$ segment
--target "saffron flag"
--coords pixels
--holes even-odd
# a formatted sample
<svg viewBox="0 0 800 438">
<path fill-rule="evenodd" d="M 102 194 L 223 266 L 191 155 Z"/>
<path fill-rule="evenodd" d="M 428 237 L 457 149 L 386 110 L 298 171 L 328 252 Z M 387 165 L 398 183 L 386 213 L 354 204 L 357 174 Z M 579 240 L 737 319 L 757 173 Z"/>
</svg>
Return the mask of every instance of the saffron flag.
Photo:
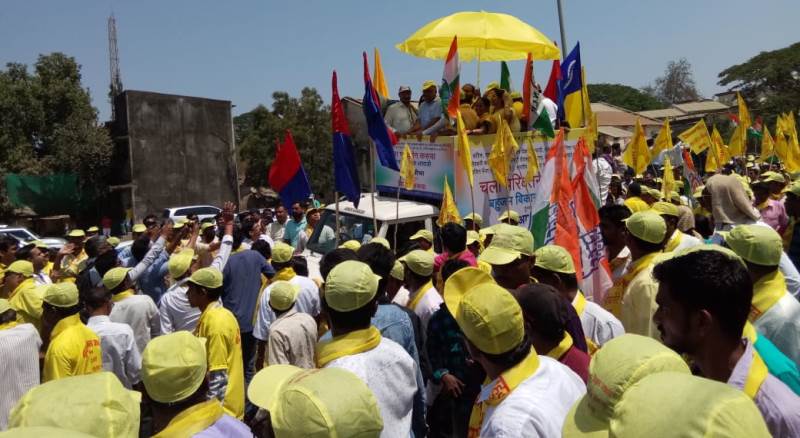
<svg viewBox="0 0 800 438">
<path fill-rule="evenodd" d="M 582 73 L 580 51 L 580 45 L 578 42 L 573 49 L 567 56 L 561 66 L 561 81 L 559 85 L 560 96 L 563 103 L 559 103 L 559 119 L 567 121 L 572 128 L 577 128 L 584 125 L 584 108 L 582 100 Z"/>
<path fill-rule="evenodd" d="M 673 149 L 672 136 L 669 121 L 668 119 L 665 119 L 661 129 L 658 134 L 654 141 L 653 145 L 653 149 L 651 151 L 651 155 L 655 157 L 662 151 L 666 150 L 669 151 Z"/>
<path fill-rule="evenodd" d="M 522 118 L 521 122 L 523 125 L 523 130 L 526 130 L 530 123 L 533 122 L 530 118 L 532 107 L 533 89 L 534 85 L 533 78 L 533 63 L 532 54 L 528 52 L 524 72 L 522 87 L 523 103 Z"/>
<path fill-rule="evenodd" d="M 446 175 L 445 174 L 444 187 L 443 193 L 444 193 L 439 216 L 437 220 L 437 225 L 441 227 L 450 222 L 461 224 L 461 218 L 455 203 Z"/>
<path fill-rule="evenodd" d="M 379 95 L 386 99 L 390 98 L 389 97 L 389 91 L 384 72 L 383 72 L 379 50 L 376 47 L 374 50 L 374 70 L 373 79 L 376 91 Z"/>
<path fill-rule="evenodd" d="M 406 144 L 403 151 L 400 169 L 401 183 L 406 190 L 413 190 L 415 183 L 415 166 L 412 153 L 408 144 Z"/>
<path fill-rule="evenodd" d="M 688 150 L 683 150 L 682 155 L 683 153 L 684 171 L 684 175 L 686 179 L 689 183 L 690 190 L 683 191 L 689 196 L 699 187 L 703 184 L 702 178 L 698 175 L 694 163 Z"/>
<path fill-rule="evenodd" d="M 511 88 L 510 81 L 511 83 L 509 67 L 505 61 L 501 61 L 500 88 L 510 93 L 511 92 Z"/>
<path fill-rule="evenodd" d="M 634 170 L 634 174 L 637 175 L 643 174 L 651 160 L 650 153 L 645 138 L 645 134 L 640 122 L 639 118 L 637 118 L 633 138 L 628 144 L 623 154 L 623 162 Z"/>
<path fill-rule="evenodd" d="M 343 194 L 357 209 L 360 199 L 360 185 L 354 146 L 352 142 L 347 120 L 344 113 L 338 91 L 337 75 L 334 70 L 332 77 L 332 97 L 331 110 L 333 141 L 333 151 L 335 191 Z"/>
<path fill-rule="evenodd" d="M 763 127 L 760 161 L 763 162 L 767 162 L 771 160 L 775 155 L 775 143 L 766 125 L 766 123 Z"/>
<path fill-rule="evenodd" d="M 664 199 L 669 200 L 670 198 L 671 192 L 675 190 L 675 181 L 674 177 L 672 164 L 669 155 L 665 155 L 663 164 L 662 187 L 662 192 L 664 196 Z"/>
<path fill-rule="evenodd" d="M 459 71 L 457 44 L 457 37 L 454 37 L 451 44 L 445 63 L 443 74 L 442 83 L 440 90 L 440 97 L 444 111 L 452 121 L 457 117 L 457 113 L 460 102 Z"/>
<path fill-rule="evenodd" d="M 488 159 L 488 164 L 498 184 L 505 188 L 508 188 L 508 174 L 511 161 L 517 154 L 519 147 L 507 122 L 503 116 L 498 112 L 497 118 L 499 122 L 498 124 L 499 128 L 495 136 L 495 141 L 490 152 Z"/>
<path fill-rule="evenodd" d="M 291 132 L 287 130 L 285 136 L 284 144 L 279 144 L 276 152 L 276 156 L 270 167 L 268 180 L 271 187 L 280 195 L 281 201 L 287 209 L 296 202 L 302 202 L 308 199 L 312 193 L 307 177 L 301 162 L 300 156 L 292 137 Z"/>
<path fill-rule="evenodd" d="M 603 302 L 607 291 L 613 284 L 611 273 L 600 228 L 600 220 L 598 212 L 599 190 L 592 162 L 592 158 L 584 139 L 580 139 L 576 145 L 573 155 L 573 163 L 574 175 L 572 181 L 572 190 L 574 194 L 574 207 L 576 219 L 577 234 L 568 234 L 563 238 L 576 240 L 574 243 L 570 242 L 569 246 L 577 245 L 579 249 L 579 262 L 575 265 L 577 273 L 580 268 L 581 290 L 596 302 Z"/>
<path fill-rule="evenodd" d="M 527 170 L 525 178 L 525 182 L 528 183 L 532 182 L 539 173 L 539 167 L 538 158 L 534 148 L 534 142 L 529 140 L 527 151 Z"/>
<path fill-rule="evenodd" d="M 367 56 L 366 52 L 363 53 L 365 92 L 362 104 L 362 108 L 366 119 L 368 135 L 374 142 L 378 157 L 382 166 L 399 171 L 399 167 L 396 161 L 393 149 L 393 145 L 398 142 L 392 131 L 387 128 L 381 111 L 379 99 L 370 79 Z"/>
<path fill-rule="evenodd" d="M 459 160 L 467 176 L 470 187 L 474 186 L 473 164 L 472 161 L 471 147 L 467 136 L 464 122 L 460 111 L 457 111 L 457 131 L 456 144 Z"/>
<path fill-rule="evenodd" d="M 678 138 L 689 145 L 692 151 L 696 154 L 700 153 L 711 145 L 711 140 L 704 119 L 702 119 L 687 130 L 678 135 Z"/>
<path fill-rule="evenodd" d="M 542 94 L 550 99 L 554 102 L 559 102 L 559 88 L 558 83 L 561 79 L 561 69 L 559 60 L 554 60 L 552 64 L 551 71 L 548 82 Z"/>
</svg>

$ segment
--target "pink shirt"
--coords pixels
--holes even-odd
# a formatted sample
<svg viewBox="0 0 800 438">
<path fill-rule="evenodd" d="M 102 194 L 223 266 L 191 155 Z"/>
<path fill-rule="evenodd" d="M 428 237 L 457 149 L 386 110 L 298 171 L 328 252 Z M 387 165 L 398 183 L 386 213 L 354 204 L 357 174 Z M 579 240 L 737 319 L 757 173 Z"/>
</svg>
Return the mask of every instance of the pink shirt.
<svg viewBox="0 0 800 438">
<path fill-rule="evenodd" d="M 764 222 L 774 229 L 782 236 L 788 225 L 788 217 L 783 202 L 772 199 L 768 199 L 766 207 L 765 207 L 759 211 Z"/>
<path fill-rule="evenodd" d="M 454 256 L 449 255 L 446 251 L 442 253 L 437 255 L 434 260 L 434 271 L 438 272 L 446 261 L 454 257 L 460 260 L 466 261 L 469 265 L 473 267 L 477 267 L 477 261 L 473 253 L 467 249 L 458 254 Z"/>
</svg>

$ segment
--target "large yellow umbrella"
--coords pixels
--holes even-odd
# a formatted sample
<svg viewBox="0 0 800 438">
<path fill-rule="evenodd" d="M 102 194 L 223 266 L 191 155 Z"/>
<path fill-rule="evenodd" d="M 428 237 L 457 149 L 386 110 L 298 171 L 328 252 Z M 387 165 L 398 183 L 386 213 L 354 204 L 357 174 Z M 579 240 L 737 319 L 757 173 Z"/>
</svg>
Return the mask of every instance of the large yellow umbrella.
<svg viewBox="0 0 800 438">
<path fill-rule="evenodd" d="M 558 59 L 561 53 L 553 42 L 538 30 L 515 17 L 507 14 L 481 11 L 479 12 L 460 12 L 432 21 L 418 30 L 407 39 L 395 47 L 401 51 L 419 57 L 434 59 L 445 59 L 454 36 L 458 36 L 458 51 L 459 61 L 504 61 L 525 59 L 530 52 L 535 60 Z"/>
</svg>

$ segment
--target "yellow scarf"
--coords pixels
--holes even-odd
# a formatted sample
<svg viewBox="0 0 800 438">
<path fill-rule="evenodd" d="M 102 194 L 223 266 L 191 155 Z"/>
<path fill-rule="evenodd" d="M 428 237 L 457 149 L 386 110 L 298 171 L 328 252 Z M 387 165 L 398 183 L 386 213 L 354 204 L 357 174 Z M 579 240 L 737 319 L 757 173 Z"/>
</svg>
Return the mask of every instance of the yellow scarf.
<svg viewBox="0 0 800 438">
<path fill-rule="evenodd" d="M 276 273 L 276 275 L 272 278 L 271 282 L 280 281 L 288 281 L 295 277 L 296 275 L 295 271 L 290 267 L 282 269 Z"/>
<path fill-rule="evenodd" d="M 15 320 L 16 321 L 12 321 L 2 324 L 0 324 L 0 330 L 3 330 L 12 328 L 20 324 L 20 322 Z"/>
<path fill-rule="evenodd" d="M 332 361 L 341 357 L 352 355 L 371 350 L 377 347 L 381 341 L 381 333 L 376 327 L 370 326 L 369 328 L 355 331 L 324 341 L 317 342 L 316 362 L 319 368 L 322 368 Z"/>
<path fill-rule="evenodd" d="M 768 199 L 766 200 L 760 204 L 757 205 L 756 208 L 760 212 L 769 206 L 769 199 Z"/>
<path fill-rule="evenodd" d="M 605 308 L 618 318 L 620 318 L 621 312 L 621 304 L 624 293 L 631 281 L 642 271 L 651 265 L 654 259 L 660 253 L 650 253 L 633 262 L 629 267 L 627 273 L 615 281 L 614 285 L 609 290 L 604 303 Z"/>
<path fill-rule="evenodd" d="M 664 252 L 671 252 L 675 250 L 680 244 L 682 240 L 682 233 L 676 230 L 673 235 L 668 242 L 663 251 Z"/>
<path fill-rule="evenodd" d="M 214 399 L 193 406 L 183 411 L 171 420 L 165 429 L 152 437 L 154 438 L 187 438 L 205 430 L 221 418 L 224 413 L 221 403 L 218 400 Z"/>
<path fill-rule="evenodd" d="M 768 373 L 768 369 L 763 360 L 754 347 L 751 349 L 753 354 L 751 365 L 746 379 L 744 385 L 743 390 L 750 398 L 754 400 L 756 395 L 764 381 L 766 380 Z"/>
<path fill-rule="evenodd" d="M 748 317 L 750 322 L 755 322 L 780 299 L 787 293 L 787 288 L 784 276 L 777 268 L 774 272 L 766 275 L 754 283 L 753 288 L 753 296 L 750 313 Z"/>
<path fill-rule="evenodd" d="M 473 406 L 469 421 L 468 438 L 478 438 L 485 415 L 489 407 L 498 405 L 525 380 L 534 374 L 537 370 L 539 365 L 539 361 L 537 353 L 532 347 L 526 358 L 518 364 L 502 373 L 494 382 L 490 395 L 483 401 L 476 402 Z"/>
<path fill-rule="evenodd" d="M 115 294 L 112 298 L 112 302 L 116 303 L 134 295 L 135 295 L 133 289 L 128 289 L 128 290 Z"/>
<path fill-rule="evenodd" d="M 414 298 L 409 302 L 407 307 L 414 311 L 422 298 L 433 285 L 432 280 L 430 280 L 420 288 L 417 292 Z"/>
<path fill-rule="evenodd" d="M 565 332 L 563 337 L 559 344 L 546 354 L 548 356 L 559 361 L 563 355 L 573 346 L 573 340 L 571 336 L 568 332 Z"/>
</svg>

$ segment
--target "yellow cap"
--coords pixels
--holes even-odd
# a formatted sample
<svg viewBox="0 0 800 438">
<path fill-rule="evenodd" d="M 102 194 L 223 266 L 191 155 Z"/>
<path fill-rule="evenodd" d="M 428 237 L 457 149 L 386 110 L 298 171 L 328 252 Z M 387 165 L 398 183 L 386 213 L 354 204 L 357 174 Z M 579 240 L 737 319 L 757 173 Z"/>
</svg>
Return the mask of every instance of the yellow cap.
<svg viewBox="0 0 800 438">
<path fill-rule="evenodd" d="M 135 224 L 132 228 L 132 232 L 137 233 L 143 233 L 147 231 L 147 227 L 143 224 Z"/>
<path fill-rule="evenodd" d="M 69 308 L 77 305 L 79 301 L 79 293 L 75 283 L 69 282 L 62 282 L 53 284 L 47 287 L 44 292 L 43 297 L 44 302 L 56 307 Z"/>
<path fill-rule="evenodd" d="M 704 244 L 702 245 L 696 245 L 692 247 L 682 249 L 682 250 L 675 252 L 671 258 L 676 258 L 692 253 L 702 251 L 714 251 L 719 252 L 725 255 L 730 258 L 735 260 L 739 262 L 743 265 L 745 265 L 744 260 L 737 254 L 732 250 L 728 248 L 715 244 Z"/>
<path fill-rule="evenodd" d="M 271 307 L 279 311 L 286 311 L 294 305 L 300 289 L 298 286 L 287 281 L 276 281 L 270 285 L 270 290 L 269 303 Z"/>
<path fill-rule="evenodd" d="M 705 186 L 698 186 L 695 190 L 692 195 L 693 197 L 694 198 L 699 200 L 702 196 Z"/>
<path fill-rule="evenodd" d="M 668 216 L 679 217 L 680 214 L 678 208 L 674 204 L 667 202 L 660 201 L 653 204 L 652 209 L 653 210 L 663 216 L 665 215 Z"/>
<path fill-rule="evenodd" d="M 777 266 L 780 262 L 783 252 L 781 236 L 775 230 L 768 226 L 756 225 L 740 225 L 733 228 L 730 232 L 724 233 L 720 233 L 724 238 L 727 245 L 729 247 L 744 260 L 751 263 L 764 266 Z"/>
<path fill-rule="evenodd" d="M 423 239 L 429 242 L 429 243 L 433 243 L 433 234 L 432 232 L 425 229 L 420 229 L 408 239 L 410 240 Z"/>
<path fill-rule="evenodd" d="M 0 314 L 4 313 L 7 311 L 12 309 L 12 308 L 8 299 L 0 298 Z"/>
<path fill-rule="evenodd" d="M 294 251 L 293 247 L 283 242 L 278 242 L 272 249 L 272 261 L 279 263 L 285 263 L 289 262 L 292 258 Z"/>
<path fill-rule="evenodd" d="M 35 246 L 36 248 L 43 249 L 49 249 L 49 246 L 44 242 L 40 240 L 36 240 L 32 242 Z"/>
<path fill-rule="evenodd" d="M 415 274 L 425 277 L 429 277 L 433 274 L 434 266 L 434 256 L 431 252 L 420 250 L 414 250 L 399 259 Z"/>
<path fill-rule="evenodd" d="M 390 244 L 388 240 L 382 237 L 374 237 L 368 242 L 371 243 L 376 243 L 381 245 L 387 249 L 391 250 Z"/>
<path fill-rule="evenodd" d="M 548 271 L 566 274 L 575 274 L 576 272 L 572 258 L 569 252 L 563 247 L 556 245 L 547 245 L 537 249 L 534 253 L 535 261 L 535 266 Z"/>
<path fill-rule="evenodd" d="M 659 213 L 651 211 L 645 211 L 632 214 L 629 218 L 624 221 L 629 232 L 636 237 L 646 242 L 657 244 L 663 242 L 666 232 L 666 223 Z"/>
<path fill-rule="evenodd" d="M 683 189 L 684 187 L 684 183 L 682 180 L 678 180 L 673 182 L 675 188 L 678 189 Z"/>
<path fill-rule="evenodd" d="M 207 229 L 215 226 L 216 225 L 212 222 L 203 222 L 200 227 L 200 230 L 203 231 Z"/>
<path fill-rule="evenodd" d="M 405 269 L 402 263 L 398 260 L 396 260 L 390 274 L 391 277 L 401 281 L 404 280 L 404 269 Z"/>
<path fill-rule="evenodd" d="M 425 80 L 423 84 L 421 90 L 422 88 L 422 91 L 426 90 L 431 87 L 437 87 L 437 85 L 435 81 L 431 80 Z"/>
<path fill-rule="evenodd" d="M 510 93 L 510 97 L 513 99 L 522 98 L 522 96 L 520 92 L 516 91 Z"/>
<path fill-rule="evenodd" d="M 507 210 L 502 213 L 498 219 L 498 222 L 503 222 L 503 221 L 508 219 L 512 221 L 512 222 L 519 223 L 520 219 L 520 217 L 519 213 L 513 210 Z"/>
<path fill-rule="evenodd" d="M 502 223 L 494 226 L 494 236 L 489 246 L 479 256 L 480 260 L 484 261 L 492 265 L 504 265 L 512 262 L 517 259 L 522 255 L 526 255 L 530 256 L 533 254 L 534 242 L 533 237 L 529 230 L 522 227 Z"/>
<path fill-rule="evenodd" d="M 765 182 L 776 182 L 785 183 L 785 179 L 783 175 L 779 173 L 772 171 L 768 171 L 761 174 L 761 180 Z"/>
<path fill-rule="evenodd" d="M 32 277 L 34 273 L 34 268 L 32 263 L 26 260 L 16 260 L 8 266 L 5 270 L 8 273 L 14 273 L 22 275 L 25 277 Z"/>
<path fill-rule="evenodd" d="M 325 283 L 325 292 L 324 297 L 328 306 L 334 310 L 341 312 L 349 312 L 361 308 L 370 302 L 376 295 L 379 281 L 381 277 L 373 273 L 369 266 L 362 262 L 350 260 L 341 263 L 334 267 L 329 273 Z"/>
<path fill-rule="evenodd" d="M 480 235 L 477 231 L 471 230 L 470 229 L 467 233 L 466 245 L 468 246 L 476 242 L 480 242 Z"/>
<path fill-rule="evenodd" d="M 111 290 L 116 288 L 126 279 L 127 275 L 131 268 L 117 267 L 106 272 L 102 280 L 104 285 L 106 289 Z"/>
<path fill-rule="evenodd" d="M 117 237 L 111 236 L 113 237 L 108 237 L 106 241 L 108 242 L 108 244 L 115 248 L 119 245 L 120 241 L 121 240 Z"/>
<path fill-rule="evenodd" d="M 196 337 L 187 331 L 176 331 L 176 332 L 153 338 L 146 346 L 142 354 L 142 380 L 150 398 L 160 403 L 174 403 L 185 399 L 195 393 L 204 381 L 207 370 L 207 359 L 204 339 Z"/>
<path fill-rule="evenodd" d="M 467 339 L 483 352 L 491 354 L 502 354 L 518 346 L 524 338 L 524 325 L 522 311 L 516 299 L 505 289 L 496 284 L 489 274 L 480 269 L 470 267 L 461 269 L 449 277 L 444 286 L 444 300 Z"/>
<path fill-rule="evenodd" d="M 608 436 L 609 422 L 620 399 L 627 389 L 649 375 L 662 372 L 678 372 L 690 375 L 689 368 L 684 360 L 675 352 L 652 338 L 633 334 L 624 334 L 607 342 L 595 353 L 590 364 L 590 376 L 587 386 L 587 393 L 572 407 L 565 420 L 562 432 L 564 436 Z"/>
<path fill-rule="evenodd" d="M 794 182 L 788 186 L 782 191 L 785 193 L 790 193 L 796 196 L 800 197 L 800 182 Z"/>
<path fill-rule="evenodd" d="M 354 374 L 342 368 L 333 367 L 307 370 L 290 365 L 272 365 L 261 370 L 253 378 L 248 388 L 248 397 L 255 405 L 268 410 L 271 415 L 271 423 L 276 436 L 287 438 L 314 438 L 347 437 L 378 438 L 383 428 L 383 423 L 376 400 L 372 392 L 361 379 Z"/>
<path fill-rule="evenodd" d="M 205 288 L 210 289 L 217 289 L 223 285 L 223 275 L 218 269 L 211 267 L 203 268 L 196 271 L 191 275 L 188 281 Z"/>
<path fill-rule="evenodd" d="M 747 162 L 745 166 L 749 169 L 750 168 L 756 167 L 754 166 L 756 165 L 752 162 Z"/>
<path fill-rule="evenodd" d="M 39 438 L 48 437 L 71 438 L 97 438 L 81 432 L 64 429 L 59 427 L 39 426 L 33 426 L 31 427 L 20 427 L 11 429 L 0 433 L 0 438 Z"/>
<path fill-rule="evenodd" d="M 168 268 L 170 275 L 174 280 L 185 274 L 189 269 L 192 263 L 194 255 L 194 251 L 190 248 L 188 248 L 170 256 L 168 263 Z"/>
<path fill-rule="evenodd" d="M 140 414 L 140 394 L 126 389 L 115 375 L 109 372 L 102 371 L 92 374 L 66 377 L 44 383 L 29 390 L 11 411 L 9 417 L 9 428 L 36 426 L 56 427 L 84 433 L 97 437 L 112 437 L 131 438 L 138 437 Z"/>
<path fill-rule="evenodd" d="M 713 437 L 738 438 L 767 437 L 771 436 L 757 407 L 745 393 L 724 383 L 698 377 L 683 373 L 664 372 L 648 376 L 626 391 L 619 403 L 610 423 L 610 435 L 616 437 Z"/>
<path fill-rule="evenodd" d="M 348 240 L 343 243 L 338 247 L 352 250 L 353 251 L 357 251 L 360 249 L 361 245 L 359 241 L 355 240 Z"/>
<path fill-rule="evenodd" d="M 482 218 L 479 214 L 475 213 L 470 213 L 463 217 L 463 221 L 469 220 L 473 221 L 479 228 L 481 227 L 483 223 L 483 219 Z"/>
<path fill-rule="evenodd" d="M 90 226 L 86 231 L 90 233 L 95 233 L 99 232 L 99 228 L 96 226 Z"/>
<path fill-rule="evenodd" d="M 495 233 L 495 224 L 491 226 L 484 228 L 482 228 L 478 231 L 480 236 L 483 238 L 488 235 L 494 235 Z"/>
<path fill-rule="evenodd" d="M 84 237 L 86 236 L 85 232 L 81 229 L 74 229 L 70 231 L 67 236 L 70 237 L 76 237 L 74 238 L 80 237 Z"/>
<path fill-rule="evenodd" d="M 492 81 L 487 85 L 486 90 L 486 92 L 490 91 L 494 89 L 498 89 L 500 88 L 500 84 L 496 81 Z"/>
<path fill-rule="evenodd" d="M 656 189 L 644 186 L 642 186 L 642 190 L 658 201 L 662 199 L 663 197 L 662 192 Z"/>
</svg>

